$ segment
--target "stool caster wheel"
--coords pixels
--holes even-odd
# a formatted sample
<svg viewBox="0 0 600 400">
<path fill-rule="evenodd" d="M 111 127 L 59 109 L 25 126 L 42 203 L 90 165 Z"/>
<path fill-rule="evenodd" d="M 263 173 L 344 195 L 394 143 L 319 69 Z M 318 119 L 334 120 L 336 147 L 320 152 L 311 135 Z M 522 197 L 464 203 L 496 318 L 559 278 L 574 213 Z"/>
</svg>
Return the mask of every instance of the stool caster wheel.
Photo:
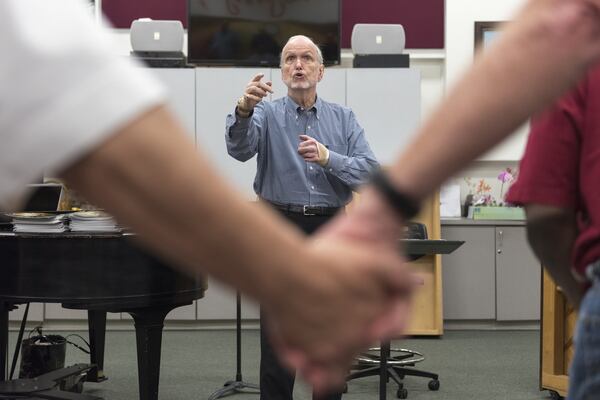
<svg viewBox="0 0 600 400">
<path fill-rule="evenodd" d="M 396 395 L 398 399 L 407 399 L 408 395 L 408 393 L 407 389 L 403 388 L 399 388 L 401 389 L 398 389 Z"/>
<path fill-rule="evenodd" d="M 550 393 L 550 398 L 553 400 L 563 400 L 563 398 L 558 392 L 551 390 Z"/>
<path fill-rule="evenodd" d="M 342 389 L 342 393 L 348 393 L 348 385 L 347 383 L 345 384 L 344 385 Z"/>
<path fill-rule="evenodd" d="M 437 380 L 432 380 L 428 382 L 428 386 L 429 390 L 435 391 L 439 390 L 440 386 L 440 384 L 439 380 L 435 379 Z"/>
</svg>

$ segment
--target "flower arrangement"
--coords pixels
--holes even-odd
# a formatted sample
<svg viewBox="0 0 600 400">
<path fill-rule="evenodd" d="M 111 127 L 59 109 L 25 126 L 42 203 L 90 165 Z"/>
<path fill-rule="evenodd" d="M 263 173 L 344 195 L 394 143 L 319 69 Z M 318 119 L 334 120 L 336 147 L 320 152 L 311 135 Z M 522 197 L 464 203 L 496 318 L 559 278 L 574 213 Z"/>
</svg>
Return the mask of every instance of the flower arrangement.
<svg viewBox="0 0 600 400">
<path fill-rule="evenodd" d="M 500 197 L 503 201 L 504 200 L 503 193 L 504 184 L 507 183 L 512 183 L 516 178 L 516 170 L 514 173 L 513 170 L 509 167 L 508 167 L 500 173 L 497 178 L 501 181 Z"/>
<path fill-rule="evenodd" d="M 479 179 L 477 182 L 473 182 L 471 177 L 464 178 L 468 188 L 469 188 L 469 195 L 472 199 L 472 205 L 481 205 L 486 206 L 491 205 L 495 205 L 495 200 L 491 194 L 492 187 L 483 179 Z"/>
<path fill-rule="evenodd" d="M 505 184 L 509 185 L 516 179 L 517 171 L 509 167 L 508 167 L 501 171 L 497 178 L 500 182 L 500 192 L 497 200 L 492 193 L 492 185 L 483 178 L 476 180 L 470 177 L 465 177 L 464 179 L 469 191 L 467 198 L 468 205 L 479 206 L 505 206 L 504 195 L 505 195 L 504 188 Z"/>
</svg>

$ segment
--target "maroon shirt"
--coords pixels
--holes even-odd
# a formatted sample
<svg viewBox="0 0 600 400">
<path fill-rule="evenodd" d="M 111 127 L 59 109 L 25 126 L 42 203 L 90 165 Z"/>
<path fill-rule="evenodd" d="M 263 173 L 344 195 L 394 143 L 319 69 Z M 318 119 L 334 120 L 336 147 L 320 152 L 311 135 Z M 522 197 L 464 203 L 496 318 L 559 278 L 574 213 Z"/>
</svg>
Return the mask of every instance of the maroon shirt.
<svg viewBox="0 0 600 400">
<path fill-rule="evenodd" d="M 507 201 L 517 204 L 538 204 L 569 208 L 576 211 L 579 231 L 572 256 L 574 268 L 581 276 L 585 276 L 585 267 L 600 258 L 600 67 L 588 75 L 576 89 L 566 95 L 550 108 L 532 121 L 532 126 L 524 157 L 521 161 L 518 179 L 512 186 L 507 196 Z"/>
</svg>

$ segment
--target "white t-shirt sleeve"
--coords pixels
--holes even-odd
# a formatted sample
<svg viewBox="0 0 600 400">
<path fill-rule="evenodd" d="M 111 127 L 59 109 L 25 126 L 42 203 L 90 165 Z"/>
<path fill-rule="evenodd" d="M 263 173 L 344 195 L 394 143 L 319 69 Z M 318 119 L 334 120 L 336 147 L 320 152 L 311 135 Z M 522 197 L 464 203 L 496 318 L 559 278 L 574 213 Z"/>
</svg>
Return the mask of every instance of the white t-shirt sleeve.
<svg viewBox="0 0 600 400">
<path fill-rule="evenodd" d="M 115 56 L 107 37 L 100 31 L 84 6 L 78 0 L 1 0 L 0 14 L 3 18 L 0 27 L 0 53 L 3 59 L 0 65 L 0 209 L 11 209 L 22 196 L 27 183 L 49 170 L 59 171 L 78 160 L 112 134 L 150 108 L 163 102 L 165 94 L 163 87 L 151 77 L 146 69 L 139 67 L 127 58 Z"/>
</svg>

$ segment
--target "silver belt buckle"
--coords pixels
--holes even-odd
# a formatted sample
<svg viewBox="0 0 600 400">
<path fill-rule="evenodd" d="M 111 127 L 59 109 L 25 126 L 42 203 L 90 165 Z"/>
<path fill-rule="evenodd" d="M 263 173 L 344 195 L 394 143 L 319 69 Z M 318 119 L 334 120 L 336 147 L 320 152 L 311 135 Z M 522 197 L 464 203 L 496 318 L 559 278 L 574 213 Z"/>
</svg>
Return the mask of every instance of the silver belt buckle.
<svg viewBox="0 0 600 400">
<path fill-rule="evenodd" d="M 303 205 L 303 215 L 306 216 L 313 216 L 317 214 L 311 213 L 310 213 L 306 210 L 311 206 L 307 205 Z"/>
</svg>

